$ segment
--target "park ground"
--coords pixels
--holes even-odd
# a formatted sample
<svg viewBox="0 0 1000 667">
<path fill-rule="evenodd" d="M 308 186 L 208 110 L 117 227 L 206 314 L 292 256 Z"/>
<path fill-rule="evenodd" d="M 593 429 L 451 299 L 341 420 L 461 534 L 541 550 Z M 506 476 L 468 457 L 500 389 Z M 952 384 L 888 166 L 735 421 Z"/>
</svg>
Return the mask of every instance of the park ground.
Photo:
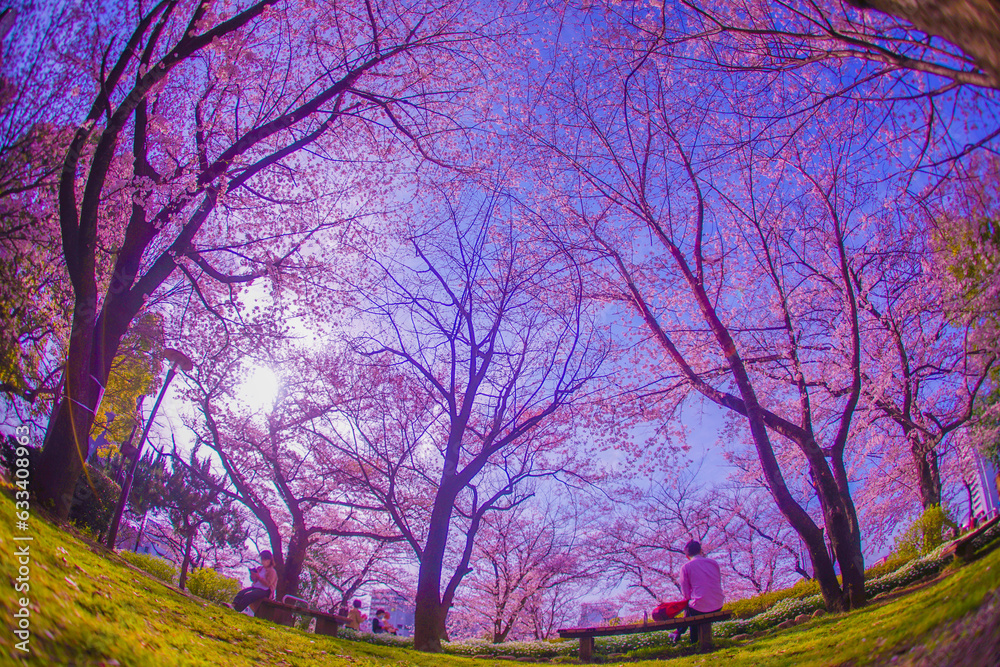
<svg viewBox="0 0 1000 667">
<path fill-rule="evenodd" d="M 0 664 L 153 667 L 172 665 L 282 665 L 307 667 L 444 666 L 475 665 L 487 667 L 527 664 L 500 659 L 424 654 L 405 649 L 314 635 L 303 631 L 275 626 L 185 594 L 133 568 L 109 552 L 61 530 L 33 514 L 25 530 L 18 526 L 14 505 L 8 494 L 0 494 L 0 566 L 7 588 L 0 600 L 5 626 L 0 639 Z M 718 640 L 716 652 L 700 655 L 669 648 L 640 657 L 614 656 L 606 664 L 690 666 L 715 664 L 751 667 L 770 665 L 952 665 L 994 667 L 1000 662 L 1000 548 L 987 548 L 970 564 L 950 567 L 933 579 L 872 602 L 866 608 L 847 614 L 831 614 L 748 641 Z M 16 648 L 22 639 L 14 634 L 22 603 L 27 601 L 28 653 Z M 29 573 L 18 570 L 26 559 Z"/>
</svg>

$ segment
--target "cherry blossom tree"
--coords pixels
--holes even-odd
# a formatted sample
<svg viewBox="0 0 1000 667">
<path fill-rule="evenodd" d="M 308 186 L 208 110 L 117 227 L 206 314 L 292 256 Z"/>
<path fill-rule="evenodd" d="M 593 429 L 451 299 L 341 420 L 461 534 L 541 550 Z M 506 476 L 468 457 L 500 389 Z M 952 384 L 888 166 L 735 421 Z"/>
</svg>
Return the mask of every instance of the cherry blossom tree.
<svg viewBox="0 0 1000 667">
<path fill-rule="evenodd" d="M 71 19 L 74 12 L 70 7 L 53 7 L 51 12 L 34 11 L 31 3 L 11 2 L 0 13 L 0 224 L 0 377 L 0 393 L 8 418 L 43 429 L 59 386 L 69 334 L 68 320 L 72 310 L 72 290 L 64 276 L 58 221 L 52 202 L 56 191 L 61 164 L 60 155 L 73 132 L 65 112 L 69 74 L 49 68 L 38 53 Z M 23 86 L 17 84 L 29 78 L 40 85 Z"/>
<path fill-rule="evenodd" d="M 130 323 L 180 266 L 204 279 L 233 283 L 305 269 L 316 236 L 350 216 L 343 211 L 381 193 L 360 191 L 361 181 L 387 186 L 393 179 L 381 170 L 397 147 L 431 159 L 446 159 L 424 141 L 456 129 L 461 94 L 475 75 L 483 14 L 452 3 L 412 6 L 397 2 L 337 2 L 288 6 L 273 0 L 222 6 L 208 1 L 164 0 L 155 4 L 127 3 L 115 12 L 78 13 L 55 38 L 48 70 L 76 72 L 72 114 L 63 114 L 75 129 L 62 154 L 57 197 L 63 256 L 73 292 L 72 318 L 61 397 L 51 419 L 34 490 L 57 516 L 64 516 L 84 457 L 81 453 L 113 359 Z M 291 204 L 330 199 L 330 191 L 354 191 L 358 199 L 327 207 L 319 219 L 287 215 Z M 39 83 L 28 78 L 14 83 L 23 88 Z M 357 157 L 374 153 L 384 160 L 364 161 Z"/>
<path fill-rule="evenodd" d="M 679 570 L 685 561 L 683 548 L 692 538 L 704 544 L 705 552 L 715 556 L 718 549 L 725 549 L 726 535 L 725 520 L 716 504 L 708 502 L 692 470 L 685 470 L 649 489 L 634 486 L 615 490 L 616 503 L 602 523 L 596 546 L 603 569 L 612 582 L 623 584 L 639 595 L 629 597 L 639 607 L 648 607 L 673 598 L 680 590 Z"/>
<path fill-rule="evenodd" d="M 767 71 L 790 73 L 818 62 L 835 66 L 837 61 L 852 59 L 873 64 L 876 72 L 910 71 L 929 74 L 947 80 L 949 84 L 1000 88 L 1000 52 L 997 48 L 997 10 L 987 2 L 968 2 L 947 4 L 928 2 L 903 3 L 896 0 L 851 0 L 822 3 L 738 0 L 716 3 L 682 0 L 680 2 L 654 2 L 657 12 L 634 12 L 655 23 L 666 47 L 681 44 L 695 37 L 705 41 L 708 48 L 701 49 L 701 63 L 723 66 L 737 70 L 754 68 Z"/>
<path fill-rule="evenodd" d="M 801 579 L 811 579 L 798 536 L 768 494 L 766 484 L 756 469 L 751 476 L 746 471 L 734 472 L 726 483 L 709 489 L 704 495 L 704 502 L 714 502 L 718 507 L 721 514 L 728 519 L 724 527 L 726 539 L 716 554 L 727 574 L 727 595 L 737 598 L 757 595 L 786 587 Z"/>
<path fill-rule="evenodd" d="M 593 539 L 597 559 L 610 585 L 624 585 L 628 592 L 624 601 L 633 608 L 648 610 L 659 602 L 675 599 L 680 595 L 679 569 L 687 561 L 682 550 L 688 541 L 694 539 L 702 543 L 706 552 L 720 563 L 727 599 L 741 598 L 777 589 L 807 575 L 799 562 L 798 537 L 765 491 L 763 482 L 746 475 L 737 475 L 728 482 L 709 484 L 704 481 L 699 465 L 674 471 L 668 477 L 646 489 L 632 484 L 613 492 L 616 502 Z"/>
<path fill-rule="evenodd" d="M 573 210 L 575 223 L 552 230 L 594 270 L 592 280 L 631 306 L 651 354 L 658 348 L 662 361 L 652 369 L 665 389 L 698 392 L 747 426 L 769 491 L 806 546 L 827 604 L 835 610 L 864 604 L 862 534 L 851 494 L 849 443 L 862 390 L 862 315 L 858 295 L 862 264 L 854 251 L 864 240 L 865 207 L 885 170 L 878 167 L 885 148 L 872 143 L 863 113 L 834 125 L 816 119 L 806 130 L 785 119 L 761 128 L 739 115 L 708 115 L 698 103 L 685 102 L 697 83 L 646 51 L 644 41 L 633 42 L 608 30 L 608 50 L 619 58 L 600 62 L 601 79 L 580 80 L 576 71 L 598 71 L 587 52 L 567 56 L 563 77 L 549 76 L 545 83 L 551 95 L 525 129 L 542 149 L 538 182 L 553 183 L 551 210 Z M 719 79 L 718 103 L 736 106 L 739 93 Z M 828 539 L 843 574 L 843 584 L 835 577 Z M 804 509 L 813 496 L 819 516 Z"/>
<path fill-rule="evenodd" d="M 428 214 L 429 222 L 412 230 L 409 245 L 384 254 L 373 249 L 365 258 L 376 267 L 377 289 L 363 289 L 357 315 L 370 325 L 352 338 L 353 350 L 367 361 L 358 370 L 371 376 L 384 399 L 361 396 L 347 420 L 328 424 L 327 439 L 355 458 L 356 468 L 420 561 L 416 594 L 415 646 L 418 650 L 439 651 L 449 608 L 469 568 L 478 531 L 489 512 L 511 510 L 530 496 L 521 486 L 534 478 L 567 474 L 575 468 L 566 447 L 572 435 L 573 409 L 587 394 L 606 353 L 582 299 L 578 268 L 559 251 L 538 243 L 516 223 L 519 210 L 502 194 L 479 195 L 474 192 L 446 198 Z M 419 521 L 409 517 L 406 508 L 419 507 Z M 391 404 L 402 401 L 403 410 L 397 412 Z"/>
<path fill-rule="evenodd" d="M 930 2 L 901 2 L 897 0 L 848 0 L 848 4 L 862 10 L 872 10 L 906 21 L 925 34 L 942 38 L 962 51 L 962 67 L 951 77 L 960 82 L 968 81 L 1000 89 L 1000 30 L 998 26 L 1000 11 L 993 3 L 973 1 L 947 4 Z M 937 70 L 925 66 L 921 58 L 914 64 L 902 54 L 897 57 L 898 65 L 937 74 Z M 904 45 L 915 49 L 921 42 L 915 37 L 905 41 Z M 943 56 L 958 60 L 957 56 L 944 49 L 939 49 Z M 839 38 L 849 45 L 853 35 L 849 33 Z M 860 27 L 864 26 L 864 21 L 852 20 L 852 25 Z M 893 26 L 888 24 L 883 30 L 883 34 L 888 33 Z M 874 12 L 866 11 L 869 17 Z"/>
<path fill-rule="evenodd" d="M 375 542 L 401 540 L 380 508 L 364 505 L 365 498 L 356 501 L 348 474 L 342 471 L 350 464 L 313 434 L 311 425 L 335 408 L 329 403 L 316 399 L 326 397 L 321 377 L 300 351 L 285 357 L 271 357 L 270 363 L 283 369 L 281 391 L 263 416 L 243 408 L 233 401 L 233 373 L 242 367 L 243 356 L 237 353 L 227 362 L 225 353 L 201 365 L 192 379 L 190 395 L 200 413 L 193 427 L 199 443 L 211 451 L 225 478 L 215 484 L 206 474 L 199 477 L 227 498 L 243 504 L 264 527 L 279 575 L 278 595 L 297 594 L 301 575 L 312 549 L 333 537 L 365 538 Z"/>
<path fill-rule="evenodd" d="M 405 546 L 398 542 L 369 540 L 363 538 L 335 537 L 319 542 L 311 548 L 303 571 L 303 583 L 299 590 L 309 590 L 317 608 L 331 608 L 350 607 L 353 599 L 362 591 L 371 591 L 373 587 L 388 587 L 394 590 L 412 591 L 413 585 Z"/>
<path fill-rule="evenodd" d="M 1000 351 L 1000 328 L 998 324 L 1000 304 L 996 278 L 1000 264 L 1000 235 L 997 222 L 1000 217 L 1000 208 L 995 186 L 1000 180 L 1000 163 L 993 157 L 975 163 L 945 191 L 939 207 L 929 212 L 933 221 L 932 246 L 932 271 L 941 283 L 946 311 L 966 335 L 966 345 L 975 370 L 989 373 L 982 401 L 976 408 L 975 422 L 961 434 L 965 444 L 971 444 L 996 460 L 1000 406 L 996 366 Z"/>
<path fill-rule="evenodd" d="M 539 613 L 548 598 L 557 598 L 559 589 L 574 589 L 579 595 L 581 584 L 594 582 L 595 572 L 577 535 L 579 518 L 573 504 L 557 507 L 525 503 L 509 512 L 487 515 L 479 530 L 465 590 L 459 597 L 457 604 L 469 609 L 478 620 L 490 627 L 493 643 L 501 643 L 509 637 L 530 637 L 544 633 Z"/>
<path fill-rule="evenodd" d="M 972 304 L 990 280 L 981 281 L 976 272 L 990 264 L 958 258 L 977 255 L 982 239 L 974 221 L 989 221 L 992 197 L 987 184 L 996 177 L 988 161 L 973 160 L 970 167 L 958 169 L 965 174 L 935 189 L 911 218 L 918 233 L 901 235 L 893 225 L 878 231 L 878 253 L 871 253 L 869 276 L 882 276 L 864 289 L 862 302 L 872 319 L 865 335 L 866 373 L 865 392 L 871 422 L 869 453 L 879 472 L 868 476 L 863 486 L 863 504 L 875 508 L 872 535 L 885 542 L 890 532 L 878 524 L 894 524 L 913 513 L 913 497 L 923 510 L 946 503 L 962 485 L 962 464 L 957 452 L 980 427 L 995 373 L 996 346 L 990 343 L 991 316 Z M 908 508 L 901 500 L 912 502 Z"/>
<path fill-rule="evenodd" d="M 781 104 L 759 117 L 760 121 L 786 115 L 807 119 L 812 111 L 838 99 L 854 99 L 888 112 L 872 119 L 872 133 L 887 131 L 910 137 L 911 145 L 897 156 L 913 159 L 912 167 L 947 178 L 952 160 L 996 144 L 1000 129 L 995 121 L 1000 83 L 1000 51 L 997 47 L 997 9 L 986 2 L 939 3 L 927 2 L 902 3 L 895 0 L 846 0 L 823 3 L 738 0 L 717 3 L 684 0 L 657 4 L 656 12 L 637 6 L 611 5 L 608 11 L 643 35 L 648 52 L 683 61 L 684 67 L 704 72 L 725 71 L 734 83 L 753 95 L 774 99 L 776 90 L 783 89 Z"/>
<path fill-rule="evenodd" d="M 865 336 L 866 371 L 865 398 L 871 410 L 889 420 L 896 427 L 872 450 L 885 459 L 883 470 L 902 468 L 901 474 L 880 475 L 868 482 L 876 487 L 903 479 L 906 485 L 914 489 L 923 509 L 942 504 L 943 484 L 940 463 L 948 437 L 975 419 L 977 403 L 981 400 L 994 360 L 970 348 L 967 327 L 957 326 L 945 309 L 940 285 L 926 269 L 928 252 L 904 252 L 898 249 L 872 257 L 868 276 L 880 274 L 889 279 L 871 283 L 865 290 L 861 303 L 871 316 L 872 323 Z M 883 487 L 877 495 L 892 496 Z M 876 261 L 893 264 L 875 268 Z M 876 433 L 881 429 L 873 424 Z"/>
</svg>

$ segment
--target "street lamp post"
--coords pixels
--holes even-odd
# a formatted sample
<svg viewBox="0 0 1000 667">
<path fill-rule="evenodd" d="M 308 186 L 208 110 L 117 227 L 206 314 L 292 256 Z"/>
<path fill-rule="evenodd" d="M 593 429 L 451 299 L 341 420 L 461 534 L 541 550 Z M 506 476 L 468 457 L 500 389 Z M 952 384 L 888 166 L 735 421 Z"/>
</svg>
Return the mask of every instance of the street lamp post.
<svg viewBox="0 0 1000 667">
<path fill-rule="evenodd" d="M 194 364 L 188 357 L 178 350 L 171 348 L 164 349 L 164 356 L 172 363 L 163 384 L 157 397 L 143 431 L 135 447 L 134 457 L 123 485 L 109 533 L 107 542 L 107 546 L 114 550 L 117 534 L 131 488 L 134 476 L 141 454 L 142 448 L 152 424 L 159 406 L 171 381 L 176 373 L 178 366 L 185 372 L 192 370 Z"/>
</svg>

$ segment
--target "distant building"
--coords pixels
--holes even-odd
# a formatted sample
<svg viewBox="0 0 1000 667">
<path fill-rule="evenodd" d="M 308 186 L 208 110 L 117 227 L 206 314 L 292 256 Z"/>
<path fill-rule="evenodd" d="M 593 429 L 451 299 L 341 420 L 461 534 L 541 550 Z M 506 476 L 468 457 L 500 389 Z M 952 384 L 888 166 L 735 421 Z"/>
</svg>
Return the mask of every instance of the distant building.
<svg viewBox="0 0 1000 667">
<path fill-rule="evenodd" d="M 390 612 L 389 622 L 398 628 L 398 636 L 412 636 L 413 632 L 415 611 L 413 603 L 403 595 L 392 589 L 378 589 L 373 592 L 370 603 L 370 609 L 368 615 L 368 627 L 361 629 L 371 631 L 371 622 L 379 608 Z"/>
<path fill-rule="evenodd" d="M 606 625 L 610 620 L 619 616 L 620 606 L 610 602 L 597 602 L 595 603 L 583 603 L 581 606 L 581 613 L 579 623 L 579 627 L 590 627 L 602 625 Z"/>
<path fill-rule="evenodd" d="M 969 514 L 979 522 L 991 518 L 1000 514 L 1000 497 L 998 497 L 998 471 L 996 467 L 976 450 L 972 448 L 960 448 L 960 454 L 964 479 L 969 488 L 971 505 Z"/>
</svg>

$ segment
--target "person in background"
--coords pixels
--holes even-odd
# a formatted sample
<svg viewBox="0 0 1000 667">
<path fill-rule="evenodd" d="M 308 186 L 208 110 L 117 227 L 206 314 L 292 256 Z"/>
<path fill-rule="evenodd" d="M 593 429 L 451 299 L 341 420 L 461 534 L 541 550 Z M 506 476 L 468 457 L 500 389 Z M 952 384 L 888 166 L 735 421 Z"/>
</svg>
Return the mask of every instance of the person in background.
<svg viewBox="0 0 1000 667">
<path fill-rule="evenodd" d="M 689 561 L 681 568 L 680 577 L 682 594 L 687 601 L 687 607 L 684 611 L 684 617 L 721 611 L 725 598 L 722 590 L 720 565 L 713 559 L 703 556 L 700 543 L 692 539 L 684 546 L 684 552 Z M 691 643 L 698 642 L 698 626 L 686 626 L 680 628 L 672 634 L 673 642 L 678 641 L 683 632 L 690 627 Z"/>
<path fill-rule="evenodd" d="M 378 609 L 372 622 L 372 632 L 375 634 L 381 634 L 385 632 L 383 624 L 383 617 L 386 613 L 384 609 Z"/>
<path fill-rule="evenodd" d="M 391 613 L 385 610 L 382 621 L 382 625 L 384 632 L 394 635 L 396 635 L 398 630 L 395 626 L 390 623 L 390 619 Z"/>
<path fill-rule="evenodd" d="M 360 612 L 361 605 L 361 601 L 356 598 L 353 602 L 353 607 L 346 615 L 348 619 L 346 626 L 356 631 L 360 631 L 361 622 L 368 617 Z"/>
<path fill-rule="evenodd" d="M 242 612 L 249 606 L 256 611 L 256 603 L 263 599 L 270 599 L 274 597 L 278 576 L 273 564 L 273 558 L 270 551 L 265 550 L 260 553 L 261 567 L 249 569 L 251 582 L 251 586 L 238 592 L 233 601 L 233 606 L 236 611 Z"/>
</svg>

